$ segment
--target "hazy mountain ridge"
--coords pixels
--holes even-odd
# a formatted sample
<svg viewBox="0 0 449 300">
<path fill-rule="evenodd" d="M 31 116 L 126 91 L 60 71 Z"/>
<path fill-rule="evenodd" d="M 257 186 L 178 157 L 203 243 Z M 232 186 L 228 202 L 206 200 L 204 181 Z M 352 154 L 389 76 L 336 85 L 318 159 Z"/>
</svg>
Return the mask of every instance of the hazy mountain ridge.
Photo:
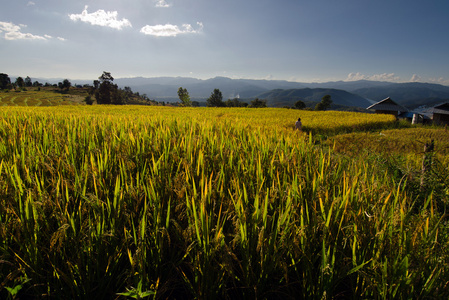
<svg viewBox="0 0 449 300">
<path fill-rule="evenodd" d="M 281 107 L 287 105 L 292 105 L 298 100 L 320 102 L 320 97 L 324 93 L 319 89 L 330 89 L 327 93 L 331 95 L 335 104 L 365 108 L 373 103 L 389 97 L 398 103 L 411 109 L 423 105 L 431 106 L 449 100 L 449 86 L 436 84 L 412 82 L 406 83 L 398 83 L 362 80 L 356 81 L 339 81 L 320 83 L 304 83 L 281 80 L 233 79 L 226 77 L 218 77 L 207 79 L 199 79 L 188 77 L 154 77 L 150 78 L 141 77 L 117 78 L 113 81 L 122 88 L 128 85 L 135 92 L 146 94 L 149 98 L 161 101 L 178 101 L 177 91 L 180 86 L 187 89 L 192 99 L 204 101 L 210 96 L 214 89 L 218 88 L 222 92 L 224 101 L 238 97 L 244 100 L 257 98 L 266 99 L 269 106 Z M 56 83 L 64 79 L 52 79 L 32 78 L 33 81 Z M 93 80 L 71 80 L 72 84 L 92 84 Z M 310 89 L 301 91 L 292 90 Z M 282 93 L 278 90 L 287 90 Z M 344 90 L 347 94 L 340 92 Z"/>
<path fill-rule="evenodd" d="M 280 107 L 287 106 L 293 106 L 299 100 L 306 102 L 320 102 L 325 95 L 330 95 L 334 105 L 366 108 L 371 104 L 368 100 L 360 96 L 348 92 L 344 90 L 319 88 L 306 88 L 302 89 L 291 89 L 287 90 L 277 89 L 259 95 L 258 98 L 265 99 L 267 100 L 267 105 L 270 106 Z"/>
<path fill-rule="evenodd" d="M 222 93 L 225 100 L 231 98 L 239 97 L 246 98 L 252 98 L 264 92 L 277 88 L 299 88 L 306 87 L 301 83 L 284 81 L 264 80 L 238 79 L 232 79 L 225 77 L 217 77 L 205 80 L 181 77 L 159 77 L 155 78 L 138 78 L 135 80 L 132 78 L 120 78 L 114 81 L 120 86 L 130 86 L 132 89 L 141 93 L 145 93 L 150 97 L 170 98 L 177 97 L 177 91 L 180 86 L 187 89 L 191 97 L 207 99 L 214 89 L 218 88 Z"/>
<path fill-rule="evenodd" d="M 198 99 L 207 99 L 216 87 L 221 90 L 224 100 L 240 97 L 244 99 L 267 98 L 268 106 L 277 106 L 292 105 L 298 100 L 319 102 L 324 92 L 319 89 L 331 89 L 326 93 L 331 94 L 335 104 L 365 108 L 374 102 L 390 97 L 395 101 L 405 106 L 409 105 L 414 107 L 427 104 L 431 105 L 449 99 L 449 87 L 437 84 L 421 83 L 396 83 L 364 80 L 356 81 L 340 81 L 320 83 L 305 83 L 280 80 L 234 79 L 223 77 L 217 77 L 205 80 L 186 77 L 165 77 L 145 78 L 140 77 L 136 78 L 120 78 L 115 81 L 120 86 L 129 86 L 135 91 L 146 94 L 151 98 L 162 99 L 177 99 L 177 89 L 181 86 L 189 91 L 190 97 Z M 288 90 L 281 93 L 273 90 Z M 292 90 L 301 90 L 310 89 L 306 90 L 293 92 Z"/>
<path fill-rule="evenodd" d="M 353 91 L 353 92 L 366 98 L 378 101 L 389 97 L 398 103 L 407 106 L 416 106 L 441 102 L 449 98 L 449 87 L 437 84 L 421 83 L 396 83 L 383 86 L 362 88 Z"/>
</svg>

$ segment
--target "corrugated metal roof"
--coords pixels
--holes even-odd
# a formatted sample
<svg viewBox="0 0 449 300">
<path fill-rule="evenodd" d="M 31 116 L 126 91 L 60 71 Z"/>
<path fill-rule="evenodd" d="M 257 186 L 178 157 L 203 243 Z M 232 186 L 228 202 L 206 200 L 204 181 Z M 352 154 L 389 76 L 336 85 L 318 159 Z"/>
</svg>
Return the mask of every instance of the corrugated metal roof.
<svg viewBox="0 0 449 300">
<path fill-rule="evenodd" d="M 440 114 L 449 115 L 449 111 L 447 110 L 439 109 L 435 108 L 431 108 L 430 110 L 429 108 L 429 112 L 435 114 Z"/>
<path fill-rule="evenodd" d="M 396 103 L 388 97 L 388 98 L 382 100 L 366 108 L 369 109 L 382 110 L 387 111 L 391 111 L 408 112 L 409 110 L 403 106 L 400 105 Z"/>
<path fill-rule="evenodd" d="M 449 102 L 444 103 L 440 104 L 439 104 L 433 107 L 426 110 L 425 109 L 425 113 L 434 114 L 440 114 L 449 115 Z"/>
<path fill-rule="evenodd" d="M 449 111 L 449 102 L 445 102 L 447 103 L 443 103 L 436 106 L 434 106 L 434 108 L 440 110 Z"/>
</svg>

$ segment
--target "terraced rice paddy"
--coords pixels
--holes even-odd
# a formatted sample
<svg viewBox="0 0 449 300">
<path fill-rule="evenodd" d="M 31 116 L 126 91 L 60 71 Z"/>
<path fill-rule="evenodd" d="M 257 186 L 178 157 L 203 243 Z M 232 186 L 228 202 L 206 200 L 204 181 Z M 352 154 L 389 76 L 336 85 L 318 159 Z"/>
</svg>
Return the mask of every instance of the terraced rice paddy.
<svg viewBox="0 0 449 300">
<path fill-rule="evenodd" d="M 32 107 L 37 106 L 50 106 L 69 105 L 73 105 L 77 104 L 72 95 L 67 95 L 44 91 L 20 91 L 16 92 L 13 91 L 9 92 L 4 92 L 0 93 L 0 106 L 28 106 Z"/>
<path fill-rule="evenodd" d="M 441 164 L 438 176 L 430 174 L 426 185 L 421 187 L 415 158 L 397 159 L 405 150 L 394 153 L 377 142 L 378 136 L 393 141 L 399 134 L 406 150 L 416 136 L 437 137 L 443 135 L 423 128 L 397 129 L 398 125 L 390 116 L 332 112 L 317 112 L 280 109 L 246 109 L 115 106 L 9 107 L 0 108 L 0 298 L 13 297 L 107 299 L 134 297 L 164 299 L 308 299 L 353 298 L 397 299 L 449 297 L 449 235 L 446 210 L 449 194 L 447 165 Z M 294 131 L 294 122 L 300 116 L 303 122 L 303 132 Z M 436 160 L 443 160 L 448 152 L 443 152 Z"/>
</svg>

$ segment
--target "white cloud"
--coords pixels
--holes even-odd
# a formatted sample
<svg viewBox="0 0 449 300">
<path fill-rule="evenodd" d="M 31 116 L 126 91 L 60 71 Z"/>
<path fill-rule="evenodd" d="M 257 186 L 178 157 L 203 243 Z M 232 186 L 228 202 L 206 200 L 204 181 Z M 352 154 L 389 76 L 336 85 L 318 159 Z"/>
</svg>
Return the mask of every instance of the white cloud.
<svg viewBox="0 0 449 300">
<path fill-rule="evenodd" d="M 30 0 L 27 4 L 27 6 L 34 6 L 35 4 L 35 2 L 31 1 Z"/>
<path fill-rule="evenodd" d="M 69 14 L 70 19 L 74 21 L 80 20 L 80 21 L 100 26 L 108 27 L 120 30 L 125 27 L 133 27 L 129 20 L 125 19 L 117 20 L 118 12 L 116 11 L 111 11 L 97 10 L 96 12 L 88 13 L 87 9 L 88 8 L 87 4 L 81 14 Z"/>
<path fill-rule="evenodd" d="M 422 78 L 416 74 L 413 74 L 412 79 L 411 77 L 410 82 L 421 82 L 422 80 Z"/>
<path fill-rule="evenodd" d="M 400 80 L 400 77 L 395 75 L 394 73 L 384 73 L 382 74 L 378 74 L 370 76 L 370 80 L 381 81 L 389 81 L 396 82 Z"/>
<path fill-rule="evenodd" d="M 203 25 L 201 22 L 197 22 L 199 27 L 196 31 L 190 24 L 183 24 L 181 29 L 176 25 L 169 24 L 161 25 L 155 25 L 153 26 L 147 25 L 141 28 L 140 32 L 146 35 L 149 35 L 161 37 L 174 37 L 180 34 L 190 34 L 199 33 L 203 30 Z"/>
<path fill-rule="evenodd" d="M 442 77 L 438 77 L 440 78 L 431 78 L 430 77 L 429 82 L 434 83 L 445 85 L 449 86 L 449 80 Z"/>
<path fill-rule="evenodd" d="M 358 72 L 356 73 L 350 73 L 345 80 L 346 81 L 368 80 L 377 81 L 383 81 L 396 82 L 400 81 L 400 77 L 397 76 L 393 73 L 388 73 L 369 75 L 365 75 Z"/>
<path fill-rule="evenodd" d="M 154 6 L 159 7 L 166 8 L 171 7 L 171 5 L 165 2 L 167 1 L 163 0 L 156 0 L 156 5 Z"/>
<path fill-rule="evenodd" d="M 344 80 L 347 81 L 351 81 L 364 80 L 366 79 L 366 75 L 360 74 L 362 73 L 356 72 L 358 73 L 349 73 L 346 79 Z"/>
<path fill-rule="evenodd" d="M 27 27 L 24 25 L 16 25 L 12 23 L 8 22 L 0 22 L 0 31 L 1 33 L 5 32 L 4 37 L 7 40 L 18 40 L 22 39 L 27 40 L 47 40 L 47 37 L 36 35 L 34 35 L 30 33 L 22 33 L 21 31 L 21 27 Z"/>
<path fill-rule="evenodd" d="M 37 35 L 34 35 L 30 33 L 23 33 L 22 34 L 21 29 L 28 26 L 23 24 L 17 25 L 14 24 L 9 22 L 0 22 L 0 33 L 4 33 L 4 38 L 7 40 L 49 40 L 54 38 L 46 33 L 44 36 Z M 59 37 L 56 38 L 61 41 L 65 41 L 66 39 Z"/>
<path fill-rule="evenodd" d="M 61 37 L 57 37 L 58 40 L 62 41 L 66 41 L 66 39 Z"/>
</svg>

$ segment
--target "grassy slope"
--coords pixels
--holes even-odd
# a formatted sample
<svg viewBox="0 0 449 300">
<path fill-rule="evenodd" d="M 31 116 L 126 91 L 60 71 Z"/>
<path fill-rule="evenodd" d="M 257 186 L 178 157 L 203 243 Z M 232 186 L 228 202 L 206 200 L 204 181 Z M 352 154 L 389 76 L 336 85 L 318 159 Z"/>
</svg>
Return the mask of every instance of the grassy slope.
<svg viewBox="0 0 449 300">
<path fill-rule="evenodd" d="M 417 160 L 421 159 L 425 144 L 434 140 L 436 146 L 435 150 L 437 157 L 442 159 L 449 157 L 449 131 L 441 127 L 416 126 L 411 128 L 391 129 L 373 132 L 360 132 L 338 135 L 330 139 L 329 144 L 334 144 L 334 150 L 338 152 L 351 156 L 356 156 L 360 155 L 360 150 L 373 153 L 388 155 L 392 155 L 416 156 Z"/>
<path fill-rule="evenodd" d="M 16 91 L 12 90 L 7 92 L 3 91 L 0 92 L 0 106 L 47 106 L 70 105 L 74 105 L 81 104 L 87 94 L 87 90 L 83 89 L 72 89 L 68 92 L 61 93 L 53 87 L 41 87 L 39 91 L 37 88 L 29 88 L 26 90 L 18 90 Z"/>
<path fill-rule="evenodd" d="M 447 179 L 434 189 L 417 191 L 412 177 L 406 184 L 391 166 L 373 158 L 414 151 L 413 140 L 445 137 L 441 129 L 426 128 L 389 129 L 394 123 L 389 116 L 330 112 L 302 112 L 278 109 L 227 109 L 114 106 L 72 107 L 59 108 L 27 108 L 3 107 L 0 111 L 0 259 L 1 287 L 23 286 L 23 295 L 38 295 L 105 298 L 130 289 L 137 293 L 147 290 L 156 291 L 161 298 L 284 298 L 320 299 L 324 297 L 393 298 L 449 296 L 448 232 L 443 208 L 447 197 Z M 299 112 L 306 132 L 293 131 L 293 124 Z M 335 141 L 335 151 L 314 139 Z M 0 290 L 1 297 L 7 295 L 7 290 Z M 437 141 L 438 148 L 444 142 L 443 138 Z"/>
</svg>

